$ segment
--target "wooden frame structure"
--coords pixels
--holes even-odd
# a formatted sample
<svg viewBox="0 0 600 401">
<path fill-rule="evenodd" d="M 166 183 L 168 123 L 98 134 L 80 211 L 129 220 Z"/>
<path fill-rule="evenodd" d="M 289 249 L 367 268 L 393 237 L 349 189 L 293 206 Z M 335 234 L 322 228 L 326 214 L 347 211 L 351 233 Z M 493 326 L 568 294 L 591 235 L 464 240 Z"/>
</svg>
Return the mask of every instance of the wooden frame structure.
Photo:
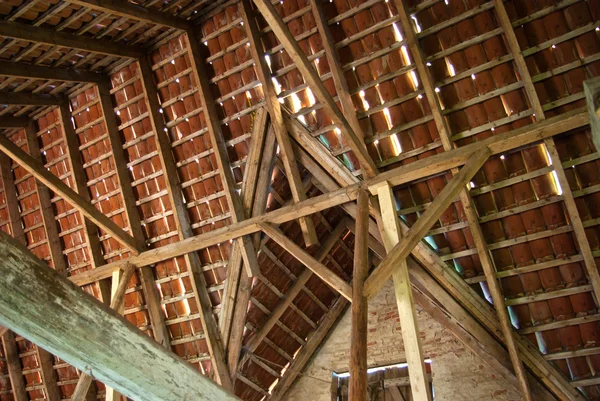
<svg viewBox="0 0 600 401">
<path fill-rule="evenodd" d="M 520 390 L 524 401 L 547 396 L 540 383 L 561 400 L 583 399 L 575 388 L 598 383 L 597 378 L 568 382 L 550 362 L 564 355 L 543 356 L 522 338 L 534 328 L 514 330 L 507 309 L 528 300 L 506 299 L 501 282 L 504 273 L 497 271 L 470 188 L 471 181 L 490 158 L 543 142 L 549 158 L 548 171 L 554 171 L 589 284 L 577 287 L 572 293 L 590 292 L 600 300 L 600 276 L 577 204 L 554 137 L 589 125 L 589 114 L 581 108 L 546 119 L 547 105 L 542 104 L 524 58 L 532 51 L 522 51 L 503 1 L 494 0 L 488 8 L 494 10 L 523 89 L 537 122 L 459 147 L 446 117 L 453 109 L 444 109 L 427 61 L 444 55 L 426 55 L 418 40 L 430 32 L 414 30 L 411 13 L 400 0 L 394 0 L 399 25 L 413 60 L 407 72 L 416 70 L 421 88 L 414 91 L 425 95 L 443 152 L 385 171 L 374 160 L 351 93 L 322 3 L 312 0 L 306 9 L 314 18 L 340 104 L 336 102 L 313 63 L 271 0 L 239 1 L 239 19 L 246 36 L 241 44 L 229 44 L 232 51 L 248 45 L 249 59 L 244 66 L 253 68 L 265 100 L 253 106 L 257 116 L 241 189 L 236 182 L 225 126 L 236 119 L 222 116 L 217 105 L 226 99 L 215 96 L 216 80 L 206 72 L 216 58 L 206 55 L 201 43 L 217 34 L 197 35 L 189 5 L 177 15 L 127 3 L 71 0 L 57 4 L 54 14 L 70 4 L 101 13 L 97 18 L 117 17 L 108 29 L 133 19 L 132 32 L 144 26 L 159 36 L 158 45 L 181 35 L 182 50 L 199 100 L 196 110 L 174 117 L 175 122 L 201 114 L 210 150 L 231 223 L 200 234 L 190 219 L 186 188 L 173 153 L 174 142 L 169 132 L 175 125 L 165 119 L 165 110 L 176 102 L 162 98 L 161 89 L 186 75 L 179 72 L 165 83 L 155 81 L 155 72 L 168 62 L 154 63 L 143 50 L 118 42 L 126 36 L 107 38 L 86 36 L 94 21 L 74 33 L 39 26 L 50 17 L 42 16 L 32 26 L 15 21 L 29 9 L 25 3 L 0 25 L 0 34 L 9 40 L 30 42 L 29 53 L 40 47 L 57 46 L 87 53 L 74 68 L 60 68 L 70 53 L 56 60 L 54 68 L 42 63 L 45 57 L 29 64 L 20 62 L 27 54 L 17 55 L 17 62 L 0 62 L 0 76 L 16 79 L 62 81 L 70 97 L 94 87 L 101 118 L 120 190 L 124 219 L 121 225 L 105 215 L 91 198 L 86 169 L 76 137 L 84 131 L 71 122 L 81 110 L 70 107 L 64 93 L 35 91 L 0 92 L 0 102 L 19 111 L 12 116 L 0 115 L 0 128 L 10 133 L 25 128 L 28 151 L 0 135 L 0 169 L 9 216 L 10 234 L 20 242 L 26 242 L 15 192 L 11 159 L 36 178 L 36 190 L 52 267 L 64 276 L 70 269 L 53 206 L 57 196 L 82 216 L 81 226 L 92 269 L 68 277 L 71 283 L 83 287 L 93 284 L 112 309 L 123 315 L 122 302 L 135 271 L 138 271 L 154 337 L 160 344 L 170 347 L 170 322 L 166 322 L 152 266 L 170 259 L 184 258 L 191 296 L 197 300 L 199 318 L 214 381 L 232 392 L 238 381 L 275 401 L 282 398 L 350 301 L 353 321 L 350 394 L 357 400 L 366 400 L 366 311 L 368 302 L 392 276 L 407 354 L 413 398 L 420 401 L 430 400 L 414 306 L 420 304 L 471 349 L 492 357 L 489 363 Z M 147 114 L 153 139 L 174 224 L 175 242 L 149 249 L 134 189 L 136 181 L 128 172 L 127 151 L 122 134 L 130 125 L 118 123 L 117 114 L 141 98 Z M 360 164 L 360 170 L 350 172 L 286 109 L 274 82 L 275 74 L 263 55 L 271 52 L 262 40 L 264 32 L 271 32 L 293 64 Z M 279 320 L 314 275 L 335 292 L 337 298 L 307 339 L 283 376 L 256 358 L 255 351 L 275 326 L 286 329 Z M 425 246 L 422 239 L 436 231 L 440 216 L 459 198 L 475 247 L 468 252 L 479 257 L 483 273 L 478 282 L 486 281 L 496 310 L 479 298 L 457 274 L 447 268 L 444 258 Z M 245 326 L 254 283 L 270 283 L 261 271 L 259 257 L 269 239 L 306 268 L 267 314 L 266 321 L 248 337 Z M 35 119 L 58 106 L 72 179 L 71 186 L 44 165 Z M 448 173 L 453 176 L 410 228 L 398 216 L 394 188 Z M 219 328 L 199 251 L 233 241 Z M 141 347 L 146 346 L 218 398 L 236 399 L 225 391 L 196 378 L 180 361 L 166 356 L 155 345 L 134 336 L 112 312 L 94 306 L 62 278 L 44 274 L 100 319 L 112 321 Z M 158 399 L 162 389 L 136 376 L 126 383 L 115 378 L 116 371 L 93 365 L 108 385 L 106 400 L 119 399 L 120 394 Z M 96 71 L 103 67 L 112 72 L 135 64 L 142 94 L 119 105 L 113 103 L 110 77 Z M 353 282 L 326 266 L 327 256 L 346 231 L 356 236 Z M 87 359 L 68 347 L 61 348 L 53 338 L 35 335 L 32 321 L 20 326 L 14 317 L 0 314 L 0 321 L 63 357 L 81 363 Z M 267 211 L 275 145 L 293 201 L 273 211 Z M 27 400 L 12 331 L 3 331 L 1 336 L 15 400 Z M 44 385 L 50 400 L 60 400 L 51 354 L 37 347 Z M 278 378 L 278 384 L 268 391 L 243 375 L 241 368 L 251 360 Z M 320 244 L 316 224 L 329 209 L 339 209 L 350 215 L 331 230 L 316 253 L 312 246 Z M 3 252 L 37 271 L 44 267 L 13 241 L 2 240 Z M 116 239 L 129 255 L 111 262 L 100 240 Z M 72 397 L 74 401 L 88 400 L 92 377 L 82 373 Z M 282 225 L 298 221 L 305 247 L 281 229 Z M 370 251 L 382 261 L 370 274 Z M 442 304 L 457 322 L 435 312 Z M 482 351 L 470 343 L 475 337 L 482 349 L 490 345 L 494 351 Z M 300 166 L 313 178 L 306 186 Z M 236 95 L 256 88 L 247 83 Z M 313 185 L 323 193 L 308 195 Z M 478 334 L 464 332 L 466 323 Z M 0 287 L 9 285 L 9 280 L 0 279 Z M 428 279 L 432 289 L 422 292 Z M 597 352 L 575 351 L 578 356 Z M 499 344 L 506 345 L 507 359 Z"/>
</svg>

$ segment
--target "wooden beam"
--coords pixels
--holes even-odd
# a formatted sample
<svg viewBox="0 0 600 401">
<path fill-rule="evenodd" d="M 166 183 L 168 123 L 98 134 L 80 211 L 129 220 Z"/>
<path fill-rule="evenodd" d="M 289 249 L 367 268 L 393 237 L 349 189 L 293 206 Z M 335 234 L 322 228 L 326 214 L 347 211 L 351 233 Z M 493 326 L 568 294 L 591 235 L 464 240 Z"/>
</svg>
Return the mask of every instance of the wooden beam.
<svg viewBox="0 0 600 401">
<path fill-rule="evenodd" d="M 242 0 L 240 6 L 240 13 L 242 17 L 255 65 L 255 70 L 262 85 L 267 109 L 271 118 L 271 123 L 276 135 L 280 150 L 279 156 L 283 164 L 294 202 L 300 202 L 308 199 L 304 188 L 291 142 L 283 116 L 282 110 L 271 77 L 270 71 L 264 56 L 265 52 L 260 37 L 260 32 L 253 11 L 250 6 L 250 0 Z M 309 215 L 298 220 L 303 234 L 306 247 L 318 244 L 318 240 L 313 221 Z"/>
<path fill-rule="evenodd" d="M 156 136 L 156 145 L 163 172 L 163 177 L 172 209 L 179 240 L 190 238 L 194 236 L 187 212 L 186 204 L 183 198 L 183 192 L 179 182 L 177 168 L 171 152 L 171 145 L 164 120 L 160 110 L 159 98 L 153 78 L 151 66 L 147 58 L 143 58 L 138 61 L 141 80 L 151 124 Z M 212 304 L 204 275 L 201 261 L 197 252 L 192 252 L 185 255 L 185 259 L 188 270 L 189 276 L 196 299 L 205 337 L 210 354 L 216 381 L 224 387 L 229 389 L 233 388 L 225 359 L 225 355 L 216 320 L 212 310 Z"/>
<path fill-rule="evenodd" d="M 431 401 L 432 397 L 425 366 L 420 337 L 406 257 L 395 261 L 392 274 L 400 321 L 403 341 L 408 365 L 412 396 L 415 401 Z M 396 203 L 391 185 L 378 187 L 377 194 L 381 209 L 381 230 L 386 250 L 389 254 L 373 273 L 377 272 L 379 267 L 390 259 L 390 255 L 396 248 L 398 244 L 407 243 L 407 239 L 402 237 L 402 232 L 398 224 L 398 219 L 396 209 Z M 364 287 L 363 296 L 367 297 L 367 291 Z M 386 272 L 385 281 L 390 276 Z M 421 242 L 420 238 L 415 242 Z M 409 251 L 413 250 L 414 244 Z M 446 209 L 442 208 L 440 213 Z M 365 286 L 368 280 L 366 279 Z"/>
<path fill-rule="evenodd" d="M 76 35 L 47 28 L 39 27 L 34 27 L 30 25 L 16 22 L 0 21 L 0 36 L 29 42 L 40 43 L 51 46 L 57 46 L 112 56 L 132 58 L 138 58 L 142 56 L 143 52 L 134 47 L 101 39 L 97 39 Z"/>
<path fill-rule="evenodd" d="M 74 69 L 66 69 L 47 67 L 21 63 L 15 63 L 0 61 L 0 75 L 12 77 L 29 79 L 52 80 L 72 82 L 101 83 L 107 79 L 105 75 L 92 72 Z"/>
<path fill-rule="evenodd" d="M 331 309 L 326 314 L 319 326 L 309 337 L 306 343 L 297 354 L 286 373 L 272 390 L 269 401 L 279 401 L 283 400 L 286 393 L 303 370 L 310 360 L 312 356 L 326 337 L 339 318 L 345 310 L 348 303 L 344 297 L 339 297 Z"/>
<path fill-rule="evenodd" d="M 37 346 L 36 345 L 37 357 L 40 369 L 40 373 L 46 392 L 48 401 L 62 401 L 62 396 L 57 383 L 57 375 L 54 369 L 54 357 L 47 351 Z"/>
<path fill-rule="evenodd" d="M 323 105 L 325 111 L 332 120 L 335 125 L 339 128 L 359 161 L 364 174 L 368 178 L 374 177 L 378 172 L 377 168 L 367 152 L 366 148 L 329 93 L 315 70 L 290 32 L 275 8 L 269 0 L 254 0 L 254 2 L 277 38 L 280 42 L 312 90 L 316 97 Z"/>
<path fill-rule="evenodd" d="M 0 92 L 0 104 L 9 105 L 24 105 L 43 106 L 47 106 L 60 105 L 63 101 L 62 99 L 56 96 L 52 95 L 42 94 L 38 94 L 31 92 Z"/>
<path fill-rule="evenodd" d="M 115 271 L 112 276 L 112 282 L 110 292 L 110 308 L 122 316 L 124 309 L 124 299 L 128 284 L 135 270 L 135 266 L 131 265 L 125 265 L 123 269 Z M 73 394 L 71 397 L 71 401 L 84 401 L 88 394 L 91 385 L 94 379 L 92 376 L 82 372 L 79 378 Z M 109 393 L 112 393 L 110 397 L 114 396 L 114 392 L 112 388 L 107 387 L 106 390 L 107 398 L 109 397 Z"/>
<path fill-rule="evenodd" d="M 452 169 L 464 165 L 474 152 L 489 150 L 493 154 L 500 154 L 512 149 L 527 145 L 587 124 L 589 120 L 588 113 L 578 110 L 551 119 L 489 138 L 463 147 L 429 157 L 379 174 L 376 178 L 353 184 L 345 183 L 346 187 L 312 198 L 300 203 L 283 207 L 260 216 L 253 217 L 244 221 L 153 250 L 144 252 L 138 256 L 130 258 L 130 262 L 138 266 L 145 266 L 201 249 L 235 238 L 261 231 L 259 223 L 281 224 L 295 219 L 300 216 L 305 216 L 356 200 L 358 189 L 362 187 L 374 187 L 388 181 L 392 187 Z M 120 267 L 120 263 L 111 263 L 101 268 L 72 277 L 72 281 L 81 286 L 110 276 L 114 270 Z"/>
<path fill-rule="evenodd" d="M 438 220 L 440 215 L 447 209 L 465 187 L 469 181 L 477 172 L 490 155 L 489 150 L 483 150 L 473 154 L 470 159 L 457 175 L 453 177 L 412 227 L 406 237 L 391 249 L 388 249 L 388 255 L 384 261 L 375 269 L 365 283 L 365 294 L 368 298 L 372 298 L 378 291 L 400 263 L 410 254 L 416 245 Z M 371 191 L 377 190 L 377 187 L 370 187 Z"/>
<path fill-rule="evenodd" d="M 204 62 L 198 42 L 193 31 L 188 31 L 186 35 L 188 49 L 192 68 L 198 81 L 199 90 L 198 94 L 200 98 L 211 142 L 215 155 L 217 166 L 231 215 L 231 219 L 234 224 L 245 220 L 246 216 L 240 199 L 235 189 L 235 182 L 229 161 L 227 150 L 221 126 L 219 122 L 220 120 L 212 94 Z M 242 255 L 248 276 L 251 277 L 261 274 L 255 250 L 249 237 L 240 238 L 242 249 Z"/>
<path fill-rule="evenodd" d="M 152 24 L 156 24 L 180 30 L 187 30 L 193 28 L 193 23 L 165 12 L 158 11 L 131 3 L 118 0 L 67 0 L 69 3 L 111 14 Z"/>
<path fill-rule="evenodd" d="M 97 85 L 97 89 L 99 102 L 106 128 L 112 157 L 114 161 L 115 170 L 123 201 L 124 213 L 128 223 L 131 236 L 135 239 L 137 250 L 140 251 L 146 249 L 145 238 L 136 204 L 136 199 L 131 182 L 130 172 L 128 168 L 122 141 L 117 122 L 114 106 L 110 92 L 110 83 L 107 81 Z"/>
<path fill-rule="evenodd" d="M 14 175 L 12 169 L 12 162 L 10 158 L 4 154 L 0 154 L 0 175 L 2 179 L 9 223 L 12 237 L 14 238 L 24 245 L 27 245 L 27 241 L 24 233 L 23 224 L 19 208 L 19 202 L 14 181 Z"/>
<path fill-rule="evenodd" d="M 368 303 L 363 291 L 364 281 L 368 278 L 369 268 L 368 228 L 369 220 L 369 196 L 367 190 L 361 190 L 358 194 L 357 202 L 358 212 L 355 237 L 353 279 L 352 308 L 352 318 L 350 358 L 349 369 L 350 373 L 349 396 L 353 401 L 368 401 L 367 367 Z"/>
<path fill-rule="evenodd" d="M 276 227 L 268 223 L 259 224 L 263 232 L 285 250 L 293 256 L 337 292 L 350 301 L 352 300 L 352 287 L 346 282 L 324 265 L 318 261 L 290 239 Z"/>
<path fill-rule="evenodd" d="M 157 286 L 153 268 L 149 266 L 143 266 L 139 271 L 142 288 L 146 301 L 149 317 L 152 327 L 153 334 L 156 341 L 167 349 L 170 349 L 170 336 L 166 326 L 164 313 L 161 307 L 161 298 Z"/>
<path fill-rule="evenodd" d="M 94 377 L 130 398 L 151 401 L 178 401 L 186 399 L 209 399 L 217 401 L 235 401 L 240 400 L 224 390 L 180 358 L 165 349 L 120 316 L 74 285 L 38 260 L 25 248 L 5 234 L 0 234 L 0 261 L 3 274 L 0 278 L 0 320 L 2 324 L 18 332 L 28 339 L 88 374 L 93 373 Z"/>
<path fill-rule="evenodd" d="M 0 117 L 0 128 L 22 128 L 26 127 L 29 123 L 30 119 L 27 117 L 2 116 L 0 116 Z"/>
<path fill-rule="evenodd" d="M 82 197 L 71 189 L 57 177 L 48 171 L 41 162 L 22 150 L 7 138 L 0 135 L 0 150 L 6 154 L 34 176 L 45 185 L 79 210 L 83 215 L 87 217 L 100 227 L 109 233 L 117 240 L 123 244 L 135 255 L 139 254 L 136 240 L 125 232 L 118 226 Z"/>
<path fill-rule="evenodd" d="M 24 377 L 22 371 L 22 366 L 17 346 L 13 332 L 7 331 L 2 335 L 2 340 L 4 352 L 4 357 L 6 360 L 11 387 L 13 395 L 15 401 L 28 401 L 29 397 L 26 389 Z M 11 291 L 14 289 L 9 289 L 6 291 Z M 10 308 L 13 306 L 7 306 Z"/>
<path fill-rule="evenodd" d="M 66 275 L 67 269 L 67 263 L 64 256 L 60 238 L 58 234 L 59 233 L 49 189 L 38 180 L 34 180 L 37 192 L 39 204 L 49 251 L 53 267 L 59 272 Z M 37 135 L 37 130 L 35 122 L 32 119 L 25 129 L 26 140 L 29 153 L 35 160 L 41 161 L 42 157 L 39 145 L 39 141 Z"/>
<path fill-rule="evenodd" d="M 294 283 L 285 294 L 278 304 L 273 310 L 265 322 L 250 338 L 243 348 L 250 353 L 254 352 L 291 304 L 298 294 L 302 291 L 309 279 L 314 275 L 311 269 L 305 269 L 298 277 Z M 317 261 L 322 262 L 326 257 L 334 246 L 340 239 L 341 234 L 346 230 L 346 221 L 345 219 L 337 225 L 324 242 L 315 257 Z"/>
</svg>

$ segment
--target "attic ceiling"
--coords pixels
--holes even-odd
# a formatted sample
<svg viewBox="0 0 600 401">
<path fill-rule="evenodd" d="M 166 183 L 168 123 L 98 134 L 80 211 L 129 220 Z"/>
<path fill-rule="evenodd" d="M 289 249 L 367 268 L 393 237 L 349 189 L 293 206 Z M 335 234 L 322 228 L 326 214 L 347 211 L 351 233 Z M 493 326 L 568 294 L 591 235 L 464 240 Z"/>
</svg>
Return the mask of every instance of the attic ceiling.
<svg viewBox="0 0 600 401">
<path fill-rule="evenodd" d="M 355 152 L 319 95 L 260 14 L 253 7 L 247 17 L 238 1 L 139 1 L 121 2 L 71 1 L 0 1 L 0 119 L 6 136 L 127 233 L 144 244 L 142 252 L 173 244 L 300 202 L 368 178 Z M 332 1 L 285 0 L 272 2 L 335 102 L 344 107 L 313 6 L 318 3 L 330 32 L 358 125 L 354 125 L 377 169 L 384 172 L 563 115 L 571 118 L 585 112 L 584 80 L 600 75 L 600 2 L 589 0 L 511 0 L 504 3 L 540 104 L 535 105 L 498 15 L 496 1 L 462 0 L 406 1 L 406 6 L 429 78 L 422 76 L 394 0 Z M 491 156 L 470 182 L 468 192 L 520 344 L 530 343 L 546 362 L 590 400 L 600 400 L 600 315 L 588 271 L 600 255 L 600 154 L 594 146 L 588 125 Z M 219 383 L 233 378 L 234 393 L 244 400 L 281 399 L 296 375 L 295 364 L 316 348 L 313 339 L 342 313 L 346 302 L 337 290 L 309 270 L 279 243 L 259 231 L 240 240 L 226 240 L 203 249 L 136 269 L 125 295 L 124 317 Z M 70 277 L 133 257 L 128 247 L 104 229 L 99 229 L 58 192 L 41 185 L 20 163 L 1 155 L 0 228 L 23 241 L 36 256 Z M 432 274 L 421 256 L 428 251 L 433 261 L 459 278 L 457 301 L 475 294 L 487 308 L 492 298 L 463 202 L 457 199 L 441 216 L 412 255 Z M 310 215 L 310 222 L 291 220 L 279 225 L 279 230 L 349 284 L 354 256 L 353 203 L 344 203 Z M 26 399 L 72 399 L 81 372 L 15 334 Z M 247 35 L 248 17 L 257 27 L 265 63 L 291 136 L 298 169 L 293 178 L 267 111 L 268 103 Z M 449 169 L 393 187 L 400 222 L 411 227 L 453 177 Z M 0 361 L 0 401 L 18 399 L 8 373 L 5 336 L 4 362 Z M 76 42 L 72 47 L 60 45 L 60 34 L 32 36 L 52 31 L 88 39 L 111 52 Z M 104 281 L 82 287 L 102 300 L 111 294 Z M 306 247 L 306 224 L 313 225 L 319 244 Z M 247 278 L 255 248 L 258 276 Z M 568 187 L 561 182 L 553 148 L 560 159 Z M 102 397 L 105 386 L 95 381 L 90 392 Z M 429 79 L 436 97 L 428 97 L 424 81 Z M 577 213 L 585 231 L 576 230 Z M 53 375 L 42 374 L 50 362 Z M 531 359 L 525 366 L 535 372 Z"/>
</svg>

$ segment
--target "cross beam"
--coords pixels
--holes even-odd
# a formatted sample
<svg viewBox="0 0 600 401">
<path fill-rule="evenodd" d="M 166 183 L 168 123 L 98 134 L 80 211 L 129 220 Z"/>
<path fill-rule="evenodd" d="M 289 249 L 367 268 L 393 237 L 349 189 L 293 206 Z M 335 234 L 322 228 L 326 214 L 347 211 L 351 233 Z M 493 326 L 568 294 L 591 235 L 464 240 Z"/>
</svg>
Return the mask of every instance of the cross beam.
<svg viewBox="0 0 600 401">
<path fill-rule="evenodd" d="M 107 79 L 105 75 L 88 71 L 73 69 L 65 69 L 46 67 L 35 65 L 20 63 L 15 63 L 0 61 L 0 75 L 13 77 L 30 79 L 51 80 L 75 82 L 98 83 L 105 82 Z"/>
</svg>

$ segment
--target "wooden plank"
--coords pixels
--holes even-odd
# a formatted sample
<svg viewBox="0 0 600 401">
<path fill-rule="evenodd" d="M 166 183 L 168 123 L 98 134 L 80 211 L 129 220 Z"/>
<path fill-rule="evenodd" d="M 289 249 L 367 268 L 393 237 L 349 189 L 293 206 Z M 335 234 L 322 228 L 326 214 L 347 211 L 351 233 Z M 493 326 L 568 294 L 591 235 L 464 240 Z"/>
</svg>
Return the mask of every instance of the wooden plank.
<svg viewBox="0 0 600 401">
<path fill-rule="evenodd" d="M 344 297 L 339 297 L 331 309 L 327 313 L 317 329 L 309 337 L 306 344 L 301 348 L 283 377 L 272 390 L 269 401 L 279 401 L 283 400 L 286 393 L 307 364 L 316 350 L 324 340 L 326 336 L 337 321 L 344 311 L 348 303 Z"/>
<path fill-rule="evenodd" d="M 6 360 L 11 387 L 13 395 L 15 401 L 28 401 L 29 399 L 28 394 L 26 390 L 24 377 L 22 373 L 22 367 L 17 346 L 14 335 L 11 331 L 7 331 L 2 335 L 2 340 L 4 352 L 4 356 Z M 8 289 L 5 291 L 12 291 L 12 289 Z"/>
<path fill-rule="evenodd" d="M 91 39 L 88 37 L 80 36 L 43 27 L 34 27 L 30 25 L 16 22 L 0 21 L 0 36 L 25 41 L 44 44 L 51 46 L 57 46 L 112 56 L 132 58 L 138 58 L 142 56 L 143 52 L 134 47 L 101 39 Z"/>
<path fill-rule="evenodd" d="M 152 71 L 148 58 L 143 58 L 138 61 L 140 68 L 140 76 L 152 127 L 156 137 L 156 145 L 163 170 L 163 177 L 175 219 L 175 223 L 179 239 L 190 238 L 194 236 L 179 181 L 177 168 L 171 152 L 170 139 L 165 129 L 165 122 L 160 112 L 159 97 L 152 76 Z M 208 292 L 200 258 L 195 251 L 185 255 L 186 264 L 194 293 L 199 306 L 199 312 L 217 383 L 228 389 L 232 389 L 229 371 L 225 361 L 225 355 L 216 320 L 212 310 L 212 303 Z"/>
<path fill-rule="evenodd" d="M 81 213 L 114 237 L 117 240 L 126 246 L 134 255 L 138 255 L 137 241 L 132 237 L 126 233 L 118 226 L 82 197 L 70 188 L 57 177 L 46 169 L 40 160 L 34 158 L 19 148 L 4 136 L 0 136 L 0 149 L 50 189 L 78 209 Z"/>
<path fill-rule="evenodd" d="M 295 298 L 305 286 L 309 279 L 312 277 L 313 273 L 310 269 L 305 269 L 298 277 L 294 283 L 285 294 L 276 307 L 272 311 L 265 323 L 252 335 L 245 345 L 245 349 L 253 353 L 256 349 L 292 303 Z M 334 229 L 323 243 L 315 258 L 317 261 L 322 262 L 339 239 L 341 235 L 346 229 L 346 220 L 342 220 Z"/>
<path fill-rule="evenodd" d="M 338 107 L 333 98 L 329 93 L 315 70 L 290 32 L 272 3 L 268 0 L 254 0 L 254 2 L 277 38 L 283 46 L 287 53 L 306 81 L 309 85 L 316 97 L 322 104 L 326 112 L 345 137 L 350 147 L 355 154 L 360 163 L 365 176 L 369 178 L 374 177 L 378 172 L 377 168 L 357 134 Z"/>
<path fill-rule="evenodd" d="M 30 119 L 27 117 L 2 116 L 0 116 L 0 117 L 0 128 L 22 128 L 26 127 L 29 123 Z"/>
<path fill-rule="evenodd" d="M 283 116 L 282 109 L 273 84 L 269 68 L 264 57 L 265 51 L 260 38 L 260 34 L 249 0 L 241 0 L 240 11 L 246 31 L 255 65 L 255 70 L 260 81 L 261 81 L 267 108 L 271 117 L 271 123 L 275 133 L 280 150 L 279 156 L 283 164 L 293 198 L 296 203 L 308 199 L 304 188 L 291 142 Z M 298 219 L 303 235 L 306 247 L 318 244 L 318 239 L 312 219 L 308 216 Z"/>
<path fill-rule="evenodd" d="M 467 163 L 460 171 L 457 175 L 453 177 L 412 227 L 406 237 L 391 249 L 388 250 L 388 255 L 384 261 L 373 271 L 365 283 L 365 294 L 369 299 L 375 295 L 399 264 L 411 253 L 415 246 L 438 220 L 440 215 L 446 210 L 464 188 L 469 181 L 477 172 L 489 156 L 490 152 L 485 149 L 472 155 Z"/>
<path fill-rule="evenodd" d="M 0 75 L 19 78 L 26 78 L 46 80 L 53 80 L 73 82 L 79 82 L 100 83 L 107 79 L 105 75 L 92 72 L 74 69 L 66 69 L 47 67 L 21 63 L 15 63 L 0 61 Z"/>
<path fill-rule="evenodd" d="M 135 266 L 129 264 L 124 266 L 123 270 L 118 270 L 112 273 L 112 284 L 110 290 L 110 308 L 122 316 L 124 309 L 124 304 L 125 294 L 130 280 L 135 270 Z M 92 376 L 82 372 L 79 378 L 73 394 L 71 397 L 71 401 L 84 401 L 88 396 L 90 388 L 94 379 Z M 116 395 L 112 388 L 107 387 L 106 389 L 107 399 Z"/>
<path fill-rule="evenodd" d="M 38 94 L 31 92 L 22 92 L 0 92 L 0 104 L 11 105 L 24 105 L 45 106 L 49 106 L 58 105 L 62 104 L 63 100 L 56 96 L 47 94 Z"/>
<path fill-rule="evenodd" d="M 0 278 L 0 319 L 2 324 L 17 331 L 25 337 L 81 370 L 114 388 L 128 398 L 152 401 L 178 401 L 186 399 L 209 399 L 217 401 L 235 401 L 240 400 L 201 374 L 198 370 L 158 344 L 122 317 L 117 315 L 38 260 L 28 251 L 7 235 L 1 233 L 0 254 L 3 274 Z M 19 310 L 10 310 L 12 305 L 20 305 Z M 35 300 L 31 298 L 31 294 L 37 294 Z M 14 286 L 16 280 L 23 284 Z"/>
<path fill-rule="evenodd" d="M 111 14 L 152 24 L 157 24 L 176 29 L 183 30 L 191 29 L 194 25 L 188 21 L 165 12 L 158 11 L 131 3 L 117 0 L 67 0 L 69 3 Z"/>
<path fill-rule="evenodd" d="M 412 290 L 406 258 L 402 258 L 395 263 L 398 267 L 394 269 L 393 276 L 394 287 L 401 326 L 402 335 L 409 371 L 412 395 L 415 401 L 431 401 L 432 397 L 430 387 L 426 378 L 427 376 L 417 322 Z M 380 186 L 378 190 L 378 198 L 381 209 L 381 229 L 386 250 L 389 254 L 384 261 L 389 260 L 390 254 L 397 245 L 406 241 L 402 236 L 402 232 L 399 227 L 395 200 L 391 186 Z M 366 299 L 367 295 L 364 290 L 363 295 Z"/>
<path fill-rule="evenodd" d="M 276 227 L 268 223 L 259 224 L 263 232 L 285 250 L 297 259 L 332 288 L 350 301 L 352 300 L 352 287 L 346 282 L 324 265 L 318 261 L 290 239 Z"/>
<path fill-rule="evenodd" d="M 368 303 L 363 291 L 364 281 L 368 278 L 369 268 L 368 228 L 369 220 L 369 196 L 367 190 L 361 190 L 358 194 L 357 202 L 358 208 L 355 237 L 352 298 L 352 317 L 350 358 L 349 369 L 350 373 L 349 396 L 354 401 L 368 401 L 367 373 Z"/>
<path fill-rule="evenodd" d="M 212 94 L 209 80 L 207 76 L 204 62 L 201 53 L 199 45 L 192 31 L 188 31 L 186 35 L 188 51 L 199 89 L 198 93 L 207 125 L 209 136 L 212 144 L 219 173 L 231 215 L 231 219 L 234 224 L 243 221 L 246 217 L 241 201 L 235 189 L 235 182 L 231 168 L 221 126 L 219 122 L 220 120 Z M 260 274 L 260 271 L 255 250 L 250 239 L 246 237 L 240 239 L 242 248 L 242 255 L 248 276 L 252 277 Z"/>
<path fill-rule="evenodd" d="M 63 254 L 61 240 L 58 234 L 58 228 L 50 193 L 48 187 L 44 186 L 39 180 L 35 180 L 35 182 L 46 238 L 53 267 L 62 274 L 66 274 L 67 268 L 67 263 Z M 32 119 L 25 130 L 27 146 L 31 157 L 37 160 L 41 161 L 42 157 L 39 145 L 39 141 L 37 135 L 37 130 L 35 122 Z"/>
<path fill-rule="evenodd" d="M 147 266 L 171 258 L 183 255 L 192 251 L 202 249 L 228 240 L 260 231 L 259 223 L 281 224 L 295 219 L 300 216 L 305 216 L 356 200 L 357 190 L 363 186 L 374 188 L 386 181 L 395 186 L 455 168 L 466 164 L 473 152 L 489 149 L 492 154 L 500 154 L 512 149 L 527 145 L 587 124 L 589 120 L 588 113 L 577 110 L 535 124 L 492 137 L 482 141 L 420 160 L 379 174 L 376 178 L 353 184 L 345 183 L 346 187 L 312 198 L 300 203 L 287 206 L 211 232 L 145 252 L 135 257 L 130 258 L 130 262 L 138 266 Z M 112 263 L 94 271 L 82 273 L 70 279 L 79 285 L 87 284 L 110 276 L 113 270 L 120 267 L 120 263 Z"/>
</svg>

